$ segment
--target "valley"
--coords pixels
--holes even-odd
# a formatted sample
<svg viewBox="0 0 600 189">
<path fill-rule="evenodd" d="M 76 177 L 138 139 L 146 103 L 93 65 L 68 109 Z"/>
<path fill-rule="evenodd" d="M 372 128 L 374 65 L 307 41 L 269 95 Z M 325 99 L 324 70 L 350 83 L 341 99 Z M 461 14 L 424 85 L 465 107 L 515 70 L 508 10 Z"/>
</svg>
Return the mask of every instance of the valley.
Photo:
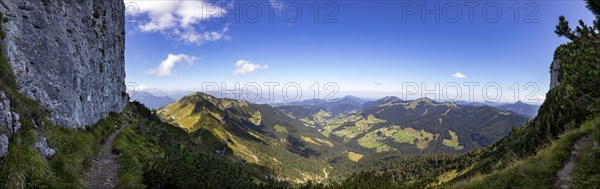
<svg viewBox="0 0 600 189">
<path fill-rule="evenodd" d="M 184 130 L 214 152 L 225 151 L 224 156 L 229 156 L 243 162 L 251 163 L 270 168 L 278 178 L 297 183 L 303 183 L 309 180 L 320 182 L 326 180 L 337 164 L 331 161 L 351 163 L 359 162 L 363 159 L 378 156 L 382 153 L 411 155 L 438 153 L 450 153 L 459 154 L 475 149 L 485 147 L 505 136 L 513 129 L 518 128 L 527 122 L 527 118 L 519 114 L 490 107 L 461 106 L 450 102 L 439 103 L 427 98 L 405 101 L 401 100 L 396 97 L 388 97 L 374 101 L 368 101 L 350 96 L 322 103 L 297 102 L 274 107 L 264 104 L 252 104 L 244 100 L 221 99 L 199 92 L 188 95 L 177 101 L 157 110 L 156 114 L 164 121 Z M 208 135 L 214 136 L 218 139 L 212 142 L 202 138 Z"/>
</svg>

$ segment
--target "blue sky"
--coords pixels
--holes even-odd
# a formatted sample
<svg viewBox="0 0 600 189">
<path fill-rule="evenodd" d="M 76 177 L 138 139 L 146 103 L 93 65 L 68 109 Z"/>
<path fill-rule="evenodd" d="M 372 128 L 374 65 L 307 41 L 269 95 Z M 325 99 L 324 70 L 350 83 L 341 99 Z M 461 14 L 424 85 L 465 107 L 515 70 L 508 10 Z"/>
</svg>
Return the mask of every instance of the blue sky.
<svg viewBox="0 0 600 189">
<path fill-rule="evenodd" d="M 296 82 L 305 90 L 317 81 L 322 85 L 328 82 L 337 82 L 341 94 L 354 94 L 360 96 L 376 97 L 390 94 L 400 96 L 403 90 L 403 82 L 425 83 L 431 87 L 438 81 L 442 86 L 448 83 L 481 82 L 477 94 L 483 85 L 492 82 L 498 83 L 503 90 L 502 101 L 511 100 L 509 86 L 516 82 L 520 84 L 520 93 L 528 94 L 533 92 L 522 88 L 527 82 L 534 82 L 539 88 L 533 96 L 542 100 L 549 86 L 549 67 L 555 48 L 568 40 L 556 36 L 553 31 L 560 15 L 565 15 L 573 26 L 579 18 L 589 23 L 594 18 L 585 7 L 584 2 L 575 0 L 563 1 L 370 1 L 246 1 L 157 1 L 145 0 L 141 1 L 124 1 L 128 7 L 126 30 L 126 65 L 127 81 L 136 83 L 144 88 L 166 89 L 201 88 L 203 82 L 227 83 L 231 87 L 236 81 L 243 85 L 250 82 L 262 83 L 272 81 L 283 83 Z M 315 21 L 317 4 L 319 17 Z M 303 11 L 299 18 L 296 10 Z M 256 18 L 257 9 L 262 15 Z"/>
</svg>

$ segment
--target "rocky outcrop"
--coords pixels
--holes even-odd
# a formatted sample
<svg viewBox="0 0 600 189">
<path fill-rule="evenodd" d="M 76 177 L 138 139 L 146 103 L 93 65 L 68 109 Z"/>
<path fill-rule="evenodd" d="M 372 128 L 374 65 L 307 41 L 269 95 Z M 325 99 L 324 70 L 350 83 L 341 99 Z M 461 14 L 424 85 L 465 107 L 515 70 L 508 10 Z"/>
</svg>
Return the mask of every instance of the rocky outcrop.
<svg viewBox="0 0 600 189">
<path fill-rule="evenodd" d="M 559 77 L 560 62 L 559 60 L 555 58 L 550 67 L 550 73 L 551 77 L 550 84 L 550 90 L 554 88 L 559 85 L 558 77 Z"/>
<path fill-rule="evenodd" d="M 40 133 L 36 131 L 37 139 L 36 143 L 35 144 L 36 148 L 40 151 L 40 154 L 44 157 L 48 159 L 52 158 L 55 154 L 57 152 L 48 145 L 47 138 Z"/>
<path fill-rule="evenodd" d="M 11 104 L 4 91 L 0 90 L 0 134 L 5 134 L 9 136 L 15 133 L 19 130 L 21 126 L 20 121 L 20 116 L 16 113 L 12 111 L 11 110 Z"/>
<path fill-rule="evenodd" d="M 3 55 L 11 65 L 15 75 L 19 91 L 27 96 L 40 102 L 42 106 L 51 112 L 51 119 L 58 125 L 74 128 L 90 125 L 105 117 L 111 112 L 122 112 L 127 102 L 124 65 L 124 4 L 122 0 L 51 1 L 33 0 L 0 0 L 0 11 L 3 15 L 2 28 L 6 36 L 0 43 Z M 0 115 L 0 123 L 12 120 L 4 115 Z"/>
<path fill-rule="evenodd" d="M 11 136 L 19 130 L 21 126 L 19 118 L 20 119 L 19 115 L 11 111 L 11 104 L 4 91 L 0 90 L 0 158 L 5 156 L 8 152 L 9 138 Z"/>
</svg>

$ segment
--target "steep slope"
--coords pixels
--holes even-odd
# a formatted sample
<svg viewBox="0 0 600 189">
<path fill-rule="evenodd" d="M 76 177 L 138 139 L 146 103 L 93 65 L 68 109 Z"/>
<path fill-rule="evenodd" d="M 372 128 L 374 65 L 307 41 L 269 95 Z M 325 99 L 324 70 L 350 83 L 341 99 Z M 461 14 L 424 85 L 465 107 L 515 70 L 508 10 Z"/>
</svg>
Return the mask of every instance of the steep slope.
<svg viewBox="0 0 600 189">
<path fill-rule="evenodd" d="M 329 166 L 322 160 L 324 152 L 337 151 L 336 144 L 329 141 L 315 130 L 305 126 L 299 121 L 291 118 L 268 105 L 255 105 L 244 101 L 229 99 L 219 99 L 203 93 L 194 93 L 181 99 L 158 110 L 157 114 L 165 121 L 187 130 L 191 135 L 201 140 L 208 135 L 213 135 L 217 137 L 218 141 L 203 141 L 204 144 L 211 147 L 216 154 L 230 155 L 243 161 L 277 170 L 271 175 L 281 179 L 296 182 L 305 182 L 309 180 L 322 180 L 326 179 Z"/>
<path fill-rule="evenodd" d="M 43 1 L 13 0 L 0 0 L 0 12 L 3 16 L 2 25 L 1 52 L 10 65 L 18 91 L 26 96 L 39 102 L 42 107 L 50 111 L 51 120 L 58 125 L 68 127 L 82 127 L 93 124 L 110 113 L 122 111 L 127 102 L 126 88 L 124 83 L 125 75 L 124 64 L 125 32 L 124 5 L 123 1 L 115 0 L 74 1 L 70 2 L 60 1 L 53 2 Z"/>
<path fill-rule="evenodd" d="M 598 187 L 598 170 L 592 171 L 592 173 L 580 174 L 574 173 L 573 169 L 577 169 L 598 167 L 598 165 L 588 164 L 574 160 L 580 158 L 583 154 L 587 155 L 592 152 L 582 153 L 576 150 L 576 146 L 586 146 L 591 149 L 594 143 L 600 142 L 598 137 L 600 132 L 600 116 L 586 120 L 579 128 L 567 132 L 563 134 L 549 146 L 542 149 L 535 155 L 528 157 L 514 157 L 510 162 L 505 162 L 510 165 L 503 169 L 495 171 L 487 175 L 481 175 L 468 179 L 460 181 L 449 186 L 451 188 L 504 188 L 508 187 L 525 188 L 588 188 L 592 186 Z M 565 171 L 565 166 L 572 166 L 570 171 Z M 596 176 L 590 179 L 588 176 Z M 594 182 L 596 185 L 589 185 Z M 587 178 L 587 180 L 581 178 Z"/>
<path fill-rule="evenodd" d="M 523 188 L 530 187 L 551 188 L 558 178 L 558 171 L 564 164 L 568 164 L 570 150 L 576 141 L 587 135 L 593 134 L 595 139 L 585 144 L 586 148 L 582 161 L 576 163 L 577 171 L 571 173 L 575 179 L 571 184 L 575 188 L 586 188 L 600 184 L 598 177 L 599 173 L 596 164 L 589 164 L 600 160 L 593 149 L 594 144 L 598 143 L 597 134 L 600 126 L 598 122 L 600 102 L 600 64 L 597 58 L 600 54 L 600 44 L 598 44 L 598 32 L 600 16 L 600 6 L 594 1 L 588 1 L 588 8 L 597 16 L 593 26 L 587 26 L 582 21 L 575 31 L 570 28 L 565 18 L 561 16 L 555 32 L 560 36 L 565 36 L 573 41 L 559 46 L 555 52 L 551 68 L 551 90 L 547 93 L 547 98 L 540 108 L 538 115 L 524 127 L 513 131 L 505 138 L 486 149 L 477 162 L 469 169 L 465 170 L 454 178 L 454 182 L 460 182 L 459 188 L 466 186 L 476 188 L 484 186 L 494 188 L 519 187 Z"/>
<path fill-rule="evenodd" d="M 498 109 L 512 111 L 516 113 L 517 113 L 528 116 L 529 118 L 533 118 L 537 115 L 539 108 L 539 106 L 537 105 L 528 104 L 521 102 L 523 101 L 519 101 L 513 104 L 509 104 L 505 105 L 497 106 Z"/>
<path fill-rule="evenodd" d="M 0 6 L 0 188 L 84 188 L 86 184 L 82 173 L 103 142 L 123 119 L 122 114 L 112 113 L 122 111 L 127 101 L 124 82 L 124 6 L 122 1 L 51 2 L 47 1 L 11 1 L 1 0 Z"/>
<path fill-rule="evenodd" d="M 263 176 L 271 171 L 269 169 L 215 154 L 212 148 L 183 130 L 163 122 L 155 114 L 139 103 L 134 102 L 129 104 L 124 114 L 128 115 L 126 121 L 129 125 L 124 126 L 122 132 L 116 136 L 112 150 L 118 154 L 117 159 L 119 165 L 117 188 L 252 188 L 258 188 L 257 182 L 267 179 Z M 214 136 L 205 134 L 202 140 L 219 140 Z"/>
</svg>

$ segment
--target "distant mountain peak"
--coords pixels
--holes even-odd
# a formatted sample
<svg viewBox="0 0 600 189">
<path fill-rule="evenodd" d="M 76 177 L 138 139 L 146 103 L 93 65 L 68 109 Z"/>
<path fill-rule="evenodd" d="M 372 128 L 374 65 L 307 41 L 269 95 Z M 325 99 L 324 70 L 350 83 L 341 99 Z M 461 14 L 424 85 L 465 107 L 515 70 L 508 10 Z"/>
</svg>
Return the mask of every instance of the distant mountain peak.
<svg viewBox="0 0 600 189">
<path fill-rule="evenodd" d="M 398 97 L 394 96 L 387 96 L 381 99 L 382 100 L 386 102 L 397 101 L 402 100 Z"/>
<path fill-rule="evenodd" d="M 513 104 L 509 104 L 500 106 L 498 106 L 499 109 L 512 111 L 520 114 L 528 116 L 530 118 L 532 118 L 536 116 L 538 111 L 540 107 L 539 105 L 529 104 L 520 101 L 517 102 Z"/>
<path fill-rule="evenodd" d="M 427 97 L 423 97 L 418 99 L 413 100 L 413 102 L 424 102 L 428 104 L 434 104 L 438 102 L 434 101 L 431 99 Z"/>
<path fill-rule="evenodd" d="M 347 96 L 342 97 L 342 99 L 358 99 L 360 98 L 355 96 L 349 95 L 345 95 Z"/>
</svg>

